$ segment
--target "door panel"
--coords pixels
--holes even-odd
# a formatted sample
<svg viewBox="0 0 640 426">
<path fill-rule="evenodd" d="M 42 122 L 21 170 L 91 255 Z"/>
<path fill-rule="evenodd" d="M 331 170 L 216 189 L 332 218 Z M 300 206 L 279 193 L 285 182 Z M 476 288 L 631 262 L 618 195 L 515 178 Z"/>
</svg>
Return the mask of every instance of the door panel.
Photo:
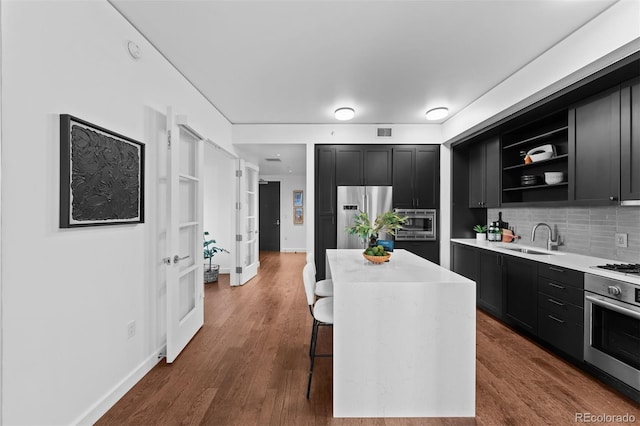
<svg viewBox="0 0 640 426">
<path fill-rule="evenodd" d="M 168 149 L 168 203 L 169 207 L 167 239 L 167 255 L 164 260 L 166 265 L 167 293 L 167 362 L 172 363 L 204 323 L 204 310 L 203 306 L 204 292 L 202 252 L 202 221 L 203 209 L 202 198 L 203 190 L 201 177 L 202 169 L 203 147 L 204 142 L 200 136 L 187 126 L 184 117 L 175 117 L 170 109 L 167 114 L 167 129 L 169 138 Z"/>
<path fill-rule="evenodd" d="M 259 264 L 258 223 L 259 208 L 258 201 L 258 167 L 241 159 L 238 162 L 237 176 L 238 180 L 237 188 L 238 194 L 237 214 L 236 247 L 237 280 L 233 280 L 235 285 L 243 285 L 256 275 Z"/>
<path fill-rule="evenodd" d="M 259 249 L 267 251 L 280 251 L 280 233 L 281 229 L 280 222 L 281 215 L 280 208 L 280 182 L 268 182 L 259 184 L 259 231 Z"/>
</svg>

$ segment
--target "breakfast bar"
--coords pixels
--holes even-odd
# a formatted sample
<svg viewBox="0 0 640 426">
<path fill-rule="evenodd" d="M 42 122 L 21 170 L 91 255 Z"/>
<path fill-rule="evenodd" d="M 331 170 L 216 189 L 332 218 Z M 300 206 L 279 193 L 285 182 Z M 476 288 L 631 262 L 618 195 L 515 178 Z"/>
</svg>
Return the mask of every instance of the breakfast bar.
<svg viewBox="0 0 640 426">
<path fill-rule="evenodd" d="M 334 280 L 333 417 L 475 417 L 475 318 L 476 290 L 474 282 L 404 250 L 394 250 L 388 263 L 374 264 L 364 258 L 360 249 L 328 249 L 327 254 L 327 274 Z"/>
</svg>

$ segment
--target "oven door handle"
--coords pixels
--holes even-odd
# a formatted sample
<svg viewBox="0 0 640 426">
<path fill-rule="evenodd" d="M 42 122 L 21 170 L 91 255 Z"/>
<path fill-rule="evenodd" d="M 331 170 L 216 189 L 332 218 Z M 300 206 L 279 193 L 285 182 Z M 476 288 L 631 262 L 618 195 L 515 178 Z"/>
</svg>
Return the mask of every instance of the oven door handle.
<svg viewBox="0 0 640 426">
<path fill-rule="evenodd" d="M 589 295 L 585 295 L 585 299 L 596 305 L 612 310 L 624 315 L 633 317 L 634 318 L 640 320 L 640 312 L 622 307 L 616 304 L 611 303 Z"/>
</svg>

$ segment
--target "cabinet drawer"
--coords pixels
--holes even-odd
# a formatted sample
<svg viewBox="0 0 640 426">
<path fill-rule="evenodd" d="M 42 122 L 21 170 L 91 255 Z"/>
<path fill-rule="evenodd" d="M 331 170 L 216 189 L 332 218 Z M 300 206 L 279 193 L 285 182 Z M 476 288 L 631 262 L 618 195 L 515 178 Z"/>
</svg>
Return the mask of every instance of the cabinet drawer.
<svg viewBox="0 0 640 426">
<path fill-rule="evenodd" d="M 584 284 L 584 275 L 582 272 L 546 264 L 539 263 L 538 268 L 538 272 L 539 276 L 545 277 L 550 279 L 576 288 L 583 289 Z"/>
<path fill-rule="evenodd" d="M 541 276 L 538 279 L 538 290 L 540 293 L 544 293 L 551 296 L 556 299 L 561 301 L 570 303 L 577 306 L 583 306 L 584 303 L 583 298 L 583 290 L 579 288 L 573 287 L 561 282 Z"/>
<path fill-rule="evenodd" d="M 583 322 L 583 309 L 558 298 L 552 296 L 544 293 L 538 293 L 538 307 L 543 310 L 553 315 L 557 318 L 568 321 L 571 321 L 579 324 Z"/>
<path fill-rule="evenodd" d="M 581 324 L 568 320 L 543 309 L 540 308 L 538 322 L 538 336 L 549 344 L 579 360 L 583 360 L 583 328 Z"/>
</svg>

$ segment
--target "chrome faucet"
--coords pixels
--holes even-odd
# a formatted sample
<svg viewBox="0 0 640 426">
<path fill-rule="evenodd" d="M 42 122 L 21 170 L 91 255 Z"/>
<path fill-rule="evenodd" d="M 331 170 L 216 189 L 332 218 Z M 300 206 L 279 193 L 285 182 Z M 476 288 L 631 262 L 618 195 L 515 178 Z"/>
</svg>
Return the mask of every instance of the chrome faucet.
<svg viewBox="0 0 640 426">
<path fill-rule="evenodd" d="M 535 233 L 538 227 L 542 226 L 547 228 L 549 232 L 547 243 L 547 250 L 551 251 L 552 250 L 557 250 L 557 247 L 560 245 L 559 240 L 559 236 L 556 236 L 556 239 L 553 238 L 553 230 L 548 224 L 544 223 L 537 223 L 533 228 L 531 236 L 531 242 L 535 241 Z"/>
</svg>

